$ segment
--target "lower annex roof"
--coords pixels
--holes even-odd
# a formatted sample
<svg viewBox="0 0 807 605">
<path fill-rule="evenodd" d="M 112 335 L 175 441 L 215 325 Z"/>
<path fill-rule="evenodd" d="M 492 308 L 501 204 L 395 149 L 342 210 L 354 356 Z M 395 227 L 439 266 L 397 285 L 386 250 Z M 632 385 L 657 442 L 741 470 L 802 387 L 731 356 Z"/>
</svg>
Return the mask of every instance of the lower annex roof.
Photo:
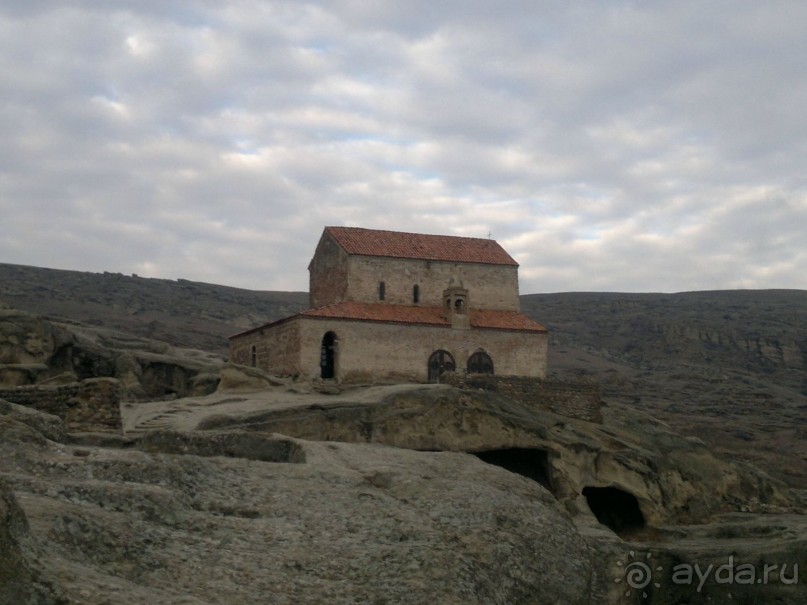
<svg viewBox="0 0 807 605">
<path fill-rule="evenodd" d="M 388 323 L 407 325 L 426 325 L 438 327 L 450 327 L 450 323 L 441 307 L 428 307 L 382 303 L 366 303 L 350 301 L 346 301 L 304 311 L 296 315 L 254 328 L 230 337 L 234 338 L 298 317 L 318 319 L 336 319 Z M 471 328 L 517 331 L 539 333 L 547 333 L 547 328 L 518 311 L 513 311 L 478 309 L 470 309 L 469 314 Z"/>
</svg>

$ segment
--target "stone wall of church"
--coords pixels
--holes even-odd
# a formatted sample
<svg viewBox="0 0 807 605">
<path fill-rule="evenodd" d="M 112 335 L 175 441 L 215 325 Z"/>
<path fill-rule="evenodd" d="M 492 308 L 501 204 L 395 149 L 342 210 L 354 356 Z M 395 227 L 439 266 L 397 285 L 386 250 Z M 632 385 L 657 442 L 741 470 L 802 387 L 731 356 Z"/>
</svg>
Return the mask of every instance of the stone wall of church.
<svg viewBox="0 0 807 605">
<path fill-rule="evenodd" d="M 348 300 L 373 303 L 379 301 L 379 284 L 384 281 L 384 302 L 407 305 L 414 304 L 413 289 L 417 284 L 419 292 L 419 306 L 442 306 L 442 293 L 453 279 L 460 279 L 464 287 L 469 290 L 469 308 L 503 310 L 520 310 L 517 266 L 459 263 L 378 257 L 350 256 L 348 260 L 348 286 L 346 295 Z"/>
<path fill-rule="evenodd" d="M 299 321 L 297 318 L 279 322 L 271 326 L 255 329 L 230 340 L 230 361 L 237 364 L 257 367 L 272 374 L 280 376 L 294 376 L 300 374 L 300 340 Z"/>
<path fill-rule="evenodd" d="M 340 382 L 358 383 L 382 381 L 409 381 L 424 382 L 428 380 L 428 359 L 434 351 L 443 350 L 451 354 L 459 372 L 464 372 L 468 359 L 474 352 L 484 351 L 492 358 L 496 374 L 544 378 L 546 376 L 547 358 L 547 334 L 497 330 L 465 330 L 428 326 L 307 318 L 296 318 L 300 326 L 300 374 L 309 378 L 320 377 L 320 353 L 323 336 L 331 330 L 336 336 L 335 375 Z"/>
<path fill-rule="evenodd" d="M 327 234 L 322 235 L 309 267 L 309 307 L 314 308 L 347 300 L 372 303 L 380 302 L 380 285 L 383 281 L 384 302 L 407 305 L 414 304 L 414 288 L 418 289 L 418 304 L 424 306 L 441 306 L 443 292 L 453 279 L 459 279 L 469 291 L 470 305 L 476 309 L 519 310 L 518 268 L 514 266 L 435 261 L 354 255 L 350 256 Z"/>
<path fill-rule="evenodd" d="M 314 308 L 346 300 L 348 279 L 348 254 L 328 235 L 324 233 L 319 242 L 313 258 L 309 265 L 309 307 Z"/>
</svg>

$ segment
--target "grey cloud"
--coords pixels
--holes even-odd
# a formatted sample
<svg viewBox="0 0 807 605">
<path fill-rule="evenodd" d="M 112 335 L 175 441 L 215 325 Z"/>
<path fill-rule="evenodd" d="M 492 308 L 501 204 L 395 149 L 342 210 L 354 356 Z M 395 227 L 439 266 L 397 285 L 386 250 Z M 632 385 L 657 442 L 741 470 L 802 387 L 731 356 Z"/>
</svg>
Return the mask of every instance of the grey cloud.
<svg viewBox="0 0 807 605">
<path fill-rule="evenodd" d="M 807 51 L 807 6 L 795 1 L 766 5 L 753 2 L 680 3 L 392 2 L 239 2 L 5 3 L 0 17 L 0 260 L 87 270 L 105 270 L 214 281 L 255 288 L 305 289 L 307 264 L 323 224 L 343 224 L 496 237 L 522 262 L 523 292 L 558 290 L 675 290 L 730 287 L 805 287 L 800 270 L 807 252 L 797 227 L 806 223 L 807 193 L 802 167 L 807 137 L 807 84 L 801 64 Z"/>
</svg>

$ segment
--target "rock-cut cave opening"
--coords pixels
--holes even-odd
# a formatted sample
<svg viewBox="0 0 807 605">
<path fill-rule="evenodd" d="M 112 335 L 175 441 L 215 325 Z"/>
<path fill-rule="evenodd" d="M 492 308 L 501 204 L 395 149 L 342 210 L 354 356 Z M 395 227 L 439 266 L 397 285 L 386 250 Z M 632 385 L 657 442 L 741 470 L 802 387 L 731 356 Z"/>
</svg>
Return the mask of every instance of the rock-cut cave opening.
<svg viewBox="0 0 807 605">
<path fill-rule="evenodd" d="M 508 448 L 474 452 L 477 457 L 487 463 L 495 465 L 533 480 L 552 492 L 551 478 L 549 463 L 549 455 L 546 450 L 534 448 Z"/>
<path fill-rule="evenodd" d="M 598 487 L 586 486 L 582 491 L 592 512 L 600 523 L 608 527 L 618 534 L 628 533 L 645 527 L 645 519 L 635 495 L 615 487 Z"/>
</svg>

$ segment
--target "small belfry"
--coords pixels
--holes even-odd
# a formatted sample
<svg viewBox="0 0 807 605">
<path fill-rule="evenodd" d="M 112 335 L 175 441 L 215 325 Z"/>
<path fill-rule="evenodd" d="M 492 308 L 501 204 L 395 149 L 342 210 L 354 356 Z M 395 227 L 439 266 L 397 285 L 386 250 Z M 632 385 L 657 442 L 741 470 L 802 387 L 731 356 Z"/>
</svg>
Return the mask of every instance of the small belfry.
<svg viewBox="0 0 807 605">
<path fill-rule="evenodd" d="M 409 233 L 350 227 L 325 227 L 309 266 L 309 309 L 295 315 L 247 330 L 230 338 L 230 360 L 237 364 L 250 364 L 277 375 L 342 382 L 437 381 L 447 372 L 474 374 L 480 373 L 545 378 L 547 361 L 547 329 L 520 312 L 517 262 L 493 239 Z"/>
<path fill-rule="evenodd" d="M 466 329 L 470 329 L 468 289 L 464 288 L 461 280 L 456 280 L 452 278 L 447 289 L 444 292 L 443 296 L 446 316 L 450 323 L 452 328 Z"/>
</svg>

